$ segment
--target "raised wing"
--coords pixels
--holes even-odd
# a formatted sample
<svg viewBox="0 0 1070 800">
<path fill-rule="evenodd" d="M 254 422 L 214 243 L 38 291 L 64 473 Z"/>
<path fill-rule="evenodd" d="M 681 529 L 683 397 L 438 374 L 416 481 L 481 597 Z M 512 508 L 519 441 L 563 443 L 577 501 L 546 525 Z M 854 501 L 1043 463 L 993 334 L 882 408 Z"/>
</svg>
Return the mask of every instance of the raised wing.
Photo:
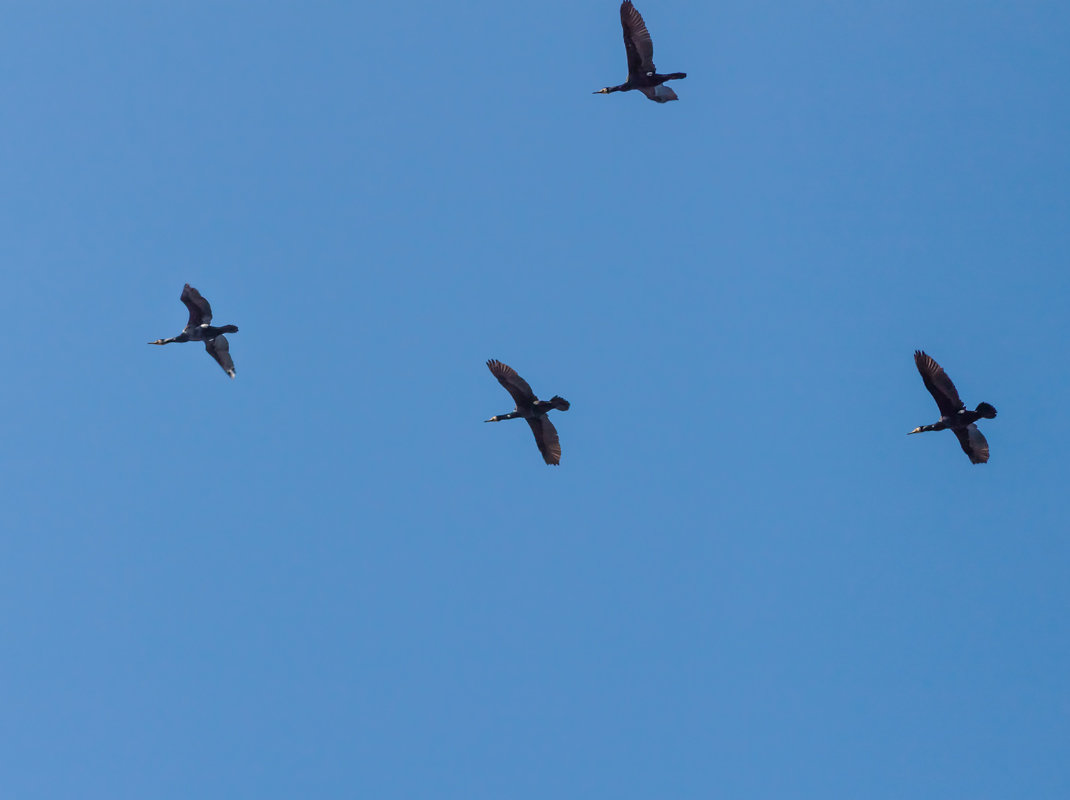
<svg viewBox="0 0 1070 800">
<path fill-rule="evenodd" d="M 935 400 L 942 415 L 947 416 L 952 416 L 964 406 L 951 379 L 947 376 L 942 367 L 923 351 L 915 351 L 915 362 L 926 387 Z"/>
<path fill-rule="evenodd" d="M 212 356 L 232 379 L 235 377 L 235 369 L 233 361 L 229 353 L 229 343 L 225 336 L 221 334 L 211 339 L 205 340 L 205 347 L 208 354 Z"/>
<path fill-rule="evenodd" d="M 639 12 L 634 7 L 631 0 L 624 0 L 621 5 L 620 12 L 624 41 L 627 54 L 629 75 L 636 73 L 654 72 L 652 39 Z"/>
<path fill-rule="evenodd" d="M 537 444 L 546 464 L 551 465 L 560 465 L 561 451 L 557 431 L 546 415 L 536 417 L 527 419 L 535 438 Z"/>
<path fill-rule="evenodd" d="M 958 439 L 963 450 L 969 457 L 972 463 L 986 463 L 989 459 L 989 449 L 987 441 L 975 424 L 971 424 L 965 429 L 955 429 L 954 432 Z"/>
<path fill-rule="evenodd" d="M 184 287 L 180 299 L 187 307 L 189 311 L 189 320 L 186 326 L 199 326 L 203 324 L 210 324 L 212 317 L 212 311 L 209 303 L 198 291 L 187 283 Z"/>
<path fill-rule="evenodd" d="M 487 361 L 487 366 L 499 382 L 512 396 L 518 408 L 533 404 L 536 398 L 528 383 L 523 379 L 510 367 L 496 360 L 492 359 Z"/>
</svg>

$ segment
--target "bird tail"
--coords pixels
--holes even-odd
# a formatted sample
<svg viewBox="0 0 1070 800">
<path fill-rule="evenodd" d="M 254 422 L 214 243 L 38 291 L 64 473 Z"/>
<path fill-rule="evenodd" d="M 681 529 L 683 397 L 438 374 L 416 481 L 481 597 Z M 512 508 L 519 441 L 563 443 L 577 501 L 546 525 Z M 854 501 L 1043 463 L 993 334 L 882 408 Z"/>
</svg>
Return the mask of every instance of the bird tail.
<svg viewBox="0 0 1070 800">
<path fill-rule="evenodd" d="M 561 410 L 568 410 L 570 407 L 570 403 L 562 397 L 556 395 L 552 397 L 550 402 L 552 403 L 554 408 Z"/>
<path fill-rule="evenodd" d="M 237 326 L 230 324 L 232 325 L 228 325 L 222 326 L 219 330 L 223 333 L 235 333 L 239 330 Z"/>
<path fill-rule="evenodd" d="M 997 414 L 996 408 L 986 402 L 982 402 L 975 409 L 976 413 L 980 414 L 982 418 L 991 419 L 995 418 Z"/>
</svg>

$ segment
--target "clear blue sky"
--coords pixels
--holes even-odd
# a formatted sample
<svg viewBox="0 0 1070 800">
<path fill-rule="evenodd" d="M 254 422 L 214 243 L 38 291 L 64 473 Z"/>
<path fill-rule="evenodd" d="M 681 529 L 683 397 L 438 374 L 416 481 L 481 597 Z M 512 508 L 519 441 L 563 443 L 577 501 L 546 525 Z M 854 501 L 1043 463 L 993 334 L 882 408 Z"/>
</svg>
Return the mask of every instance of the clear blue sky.
<svg viewBox="0 0 1070 800">
<path fill-rule="evenodd" d="M 0 254 L 6 291 L 0 526 L 0 793 L 9 798 L 432 798 L 536 800 L 551 798 L 1065 798 L 1070 795 L 1070 550 L 1067 520 L 1068 373 L 1070 8 L 1058 2 L 640 2 L 662 71 L 686 71 L 677 102 L 660 107 L 637 94 L 591 95 L 627 77 L 616 2 L 473 3 L 8 3 L 0 36 Z M 904 435 L 938 416 L 911 359 L 919 347 L 944 364 L 968 404 L 994 403 L 988 466 L 971 466 L 951 434 Z M 513 405 L 483 364 L 492 357 L 514 366 L 542 396 L 561 393 L 573 407 L 555 416 L 565 454 L 560 468 L 544 467 L 524 423 L 482 424 Z M 235 323 L 233 382 L 195 345 L 145 346 L 182 329 L 185 281 L 210 298 L 219 324 Z"/>
</svg>

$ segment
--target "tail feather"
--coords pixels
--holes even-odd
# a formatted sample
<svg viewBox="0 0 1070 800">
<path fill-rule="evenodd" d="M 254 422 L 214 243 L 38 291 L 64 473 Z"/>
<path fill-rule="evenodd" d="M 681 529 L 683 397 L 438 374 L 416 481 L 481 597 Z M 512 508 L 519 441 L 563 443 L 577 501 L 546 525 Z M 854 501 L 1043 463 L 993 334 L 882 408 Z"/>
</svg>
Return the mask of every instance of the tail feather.
<svg viewBox="0 0 1070 800">
<path fill-rule="evenodd" d="M 570 407 L 570 403 L 562 397 L 556 395 L 552 397 L 550 402 L 553 404 L 554 408 L 561 410 L 568 410 Z"/>
<path fill-rule="evenodd" d="M 976 408 L 976 412 L 984 418 L 991 419 L 995 418 L 997 415 L 996 409 L 992 405 L 982 401 Z"/>
</svg>

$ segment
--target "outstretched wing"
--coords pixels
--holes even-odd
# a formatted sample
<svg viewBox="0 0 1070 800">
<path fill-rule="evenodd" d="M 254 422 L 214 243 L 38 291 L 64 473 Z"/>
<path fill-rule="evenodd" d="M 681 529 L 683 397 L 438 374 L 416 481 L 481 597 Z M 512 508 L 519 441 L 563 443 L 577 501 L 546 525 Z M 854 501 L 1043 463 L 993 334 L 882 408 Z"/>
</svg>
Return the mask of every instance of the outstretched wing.
<svg viewBox="0 0 1070 800">
<path fill-rule="evenodd" d="M 537 444 L 546 464 L 551 465 L 560 465 L 561 451 L 557 431 L 546 414 L 540 416 L 527 419 L 535 438 Z"/>
<path fill-rule="evenodd" d="M 951 379 L 947 376 L 942 367 L 923 351 L 915 351 L 915 362 L 926 387 L 935 400 L 942 415 L 947 416 L 952 416 L 964 406 Z"/>
<path fill-rule="evenodd" d="M 510 367 L 496 360 L 492 359 L 487 361 L 487 366 L 499 382 L 512 396 L 518 408 L 525 405 L 530 405 L 535 402 L 536 397 L 527 382 L 523 379 Z"/>
<path fill-rule="evenodd" d="M 969 457 L 972 463 L 986 463 L 989 459 L 989 449 L 987 441 L 975 424 L 971 424 L 965 429 L 955 429 L 954 432 L 958 439 L 963 450 Z"/>
<path fill-rule="evenodd" d="M 211 339 L 205 340 L 205 348 L 209 355 L 211 355 L 231 378 L 235 377 L 235 369 L 233 361 L 229 353 L 229 343 L 225 336 L 221 334 Z"/>
<path fill-rule="evenodd" d="M 199 326 L 203 324 L 210 324 L 212 317 L 212 311 L 209 303 L 198 291 L 187 283 L 184 287 L 180 299 L 187 307 L 189 311 L 189 320 L 186 326 Z"/>
<path fill-rule="evenodd" d="M 624 0 L 621 5 L 620 12 L 624 41 L 627 54 L 629 74 L 638 73 L 654 72 L 652 39 L 639 12 L 634 7 L 631 0 Z"/>
</svg>

